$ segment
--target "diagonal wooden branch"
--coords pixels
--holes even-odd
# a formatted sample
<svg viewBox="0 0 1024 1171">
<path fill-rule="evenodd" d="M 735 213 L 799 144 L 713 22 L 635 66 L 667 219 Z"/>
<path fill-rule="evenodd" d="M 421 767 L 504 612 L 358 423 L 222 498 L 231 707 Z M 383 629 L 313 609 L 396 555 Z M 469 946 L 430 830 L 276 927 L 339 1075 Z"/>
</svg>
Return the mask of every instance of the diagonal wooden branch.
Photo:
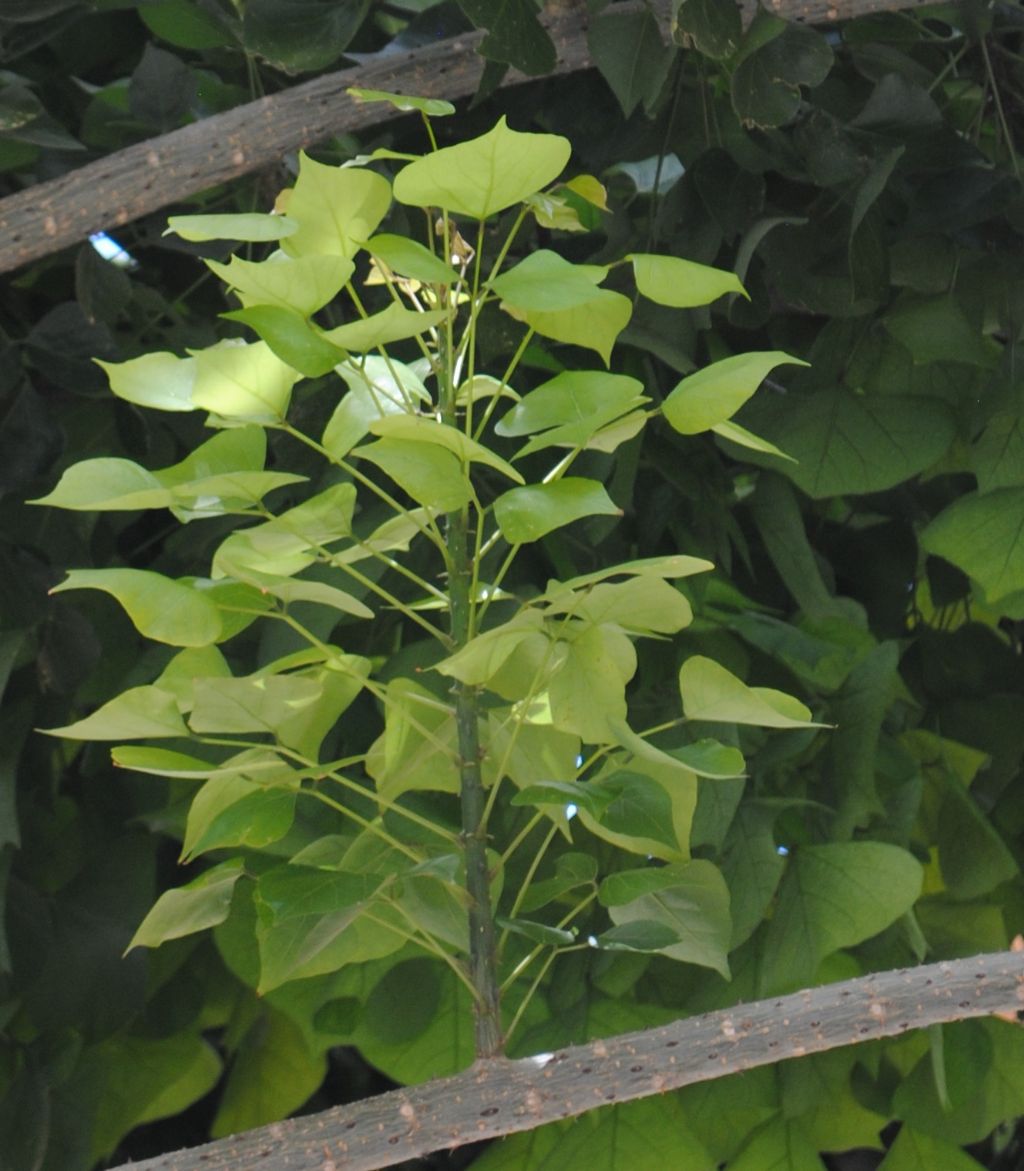
<svg viewBox="0 0 1024 1171">
<path fill-rule="evenodd" d="M 116 228 L 204 190 L 277 163 L 286 153 L 399 116 L 389 105 L 359 103 L 345 93 L 349 87 L 373 88 L 454 100 L 476 91 L 484 64 L 476 50 L 484 34 L 474 32 L 409 52 L 382 55 L 370 63 L 326 75 L 103 157 L 66 174 L 0 200 L 0 272 L 9 271 L 86 239 L 93 232 Z M 592 67 L 587 41 L 588 13 L 585 5 L 570 2 L 544 14 L 544 21 L 557 50 L 557 63 L 550 77 Z M 910 8 L 926 3 L 921 0 L 771 0 L 774 12 L 794 21 L 819 24 L 845 20 L 874 11 Z M 654 0 L 652 6 L 667 32 L 670 0 Z M 502 84 L 517 84 L 530 79 L 511 70 Z M 754 12 L 757 0 L 742 0 L 747 18 Z"/>
<path fill-rule="evenodd" d="M 278 1123 L 199 1147 L 131 1164 L 130 1171 L 323 1171 L 374 1171 L 429 1152 L 514 1133 L 575 1116 L 605 1104 L 640 1098 L 752 1068 L 939 1023 L 1024 1009 L 1024 951 L 1014 951 L 875 974 L 719 1011 L 533 1058 L 479 1062 L 463 1074 L 309 1116 Z"/>
</svg>

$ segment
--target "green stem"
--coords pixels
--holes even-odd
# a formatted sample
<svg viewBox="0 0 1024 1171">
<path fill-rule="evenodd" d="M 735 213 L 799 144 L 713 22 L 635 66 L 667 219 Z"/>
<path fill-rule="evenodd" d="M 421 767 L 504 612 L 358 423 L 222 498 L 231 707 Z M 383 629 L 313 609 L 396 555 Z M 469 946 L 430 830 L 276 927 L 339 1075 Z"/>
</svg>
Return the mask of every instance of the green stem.
<svg viewBox="0 0 1024 1171">
<path fill-rule="evenodd" d="M 482 777 L 478 719 L 478 693 L 476 688 L 456 681 L 454 692 L 459 764 L 463 847 L 469 903 L 469 973 L 475 996 L 475 1034 L 477 1058 L 487 1058 L 499 1055 L 503 1047 L 495 927 L 491 904 L 484 789 Z M 456 648 L 466 646 L 474 626 L 473 569 L 469 528 L 469 510 L 467 506 L 446 516 L 446 538 L 448 554 L 450 636 Z M 440 378 L 442 422 L 457 427 L 458 417 L 452 360 L 455 355 L 450 323 L 444 365 Z M 444 224 L 446 254 L 450 254 L 447 217 Z"/>
</svg>

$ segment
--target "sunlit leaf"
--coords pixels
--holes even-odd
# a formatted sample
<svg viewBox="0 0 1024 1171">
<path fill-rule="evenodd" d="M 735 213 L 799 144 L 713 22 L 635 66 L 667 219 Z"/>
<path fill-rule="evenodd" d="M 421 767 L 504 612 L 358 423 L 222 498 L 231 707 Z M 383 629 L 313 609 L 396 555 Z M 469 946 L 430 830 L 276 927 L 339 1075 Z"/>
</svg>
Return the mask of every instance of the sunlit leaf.
<svg viewBox="0 0 1024 1171">
<path fill-rule="evenodd" d="M 719 664 L 703 656 L 692 656 L 686 660 L 679 672 L 679 683 L 684 711 L 688 719 L 717 722 L 726 722 L 778 728 L 820 727 L 825 725 L 812 723 L 810 710 L 794 697 L 774 689 L 748 686 Z"/>
<path fill-rule="evenodd" d="M 455 511 L 474 498 L 472 485 L 457 457 L 443 447 L 409 440 L 386 438 L 357 448 L 353 454 L 378 466 L 419 504 L 442 513 Z"/>
<path fill-rule="evenodd" d="M 725 422 L 752 396 L 770 371 L 780 364 L 808 365 L 780 351 L 763 353 L 744 353 L 720 360 L 684 378 L 665 399 L 662 408 L 665 418 L 674 429 L 684 434 L 696 434 Z"/>
<path fill-rule="evenodd" d="M 107 373 L 112 391 L 117 397 L 140 406 L 169 411 L 190 411 L 201 405 L 192 401 L 193 388 L 196 377 L 196 364 L 193 358 L 180 358 L 167 352 L 151 352 L 121 363 L 112 363 L 96 360 L 98 365 Z"/>
<path fill-rule="evenodd" d="M 414 441 L 440 447 L 454 454 L 462 464 L 478 462 L 497 470 L 521 485 L 524 481 L 522 475 L 508 463 L 485 446 L 466 435 L 458 429 L 418 415 L 396 415 L 381 417 L 370 424 L 370 431 L 385 438 Z"/>
<path fill-rule="evenodd" d="M 287 216 L 298 223 L 298 230 L 282 240 L 283 251 L 294 257 L 325 254 L 352 258 L 372 235 L 388 210 L 392 195 L 387 180 L 374 172 L 358 168 L 341 168 L 318 163 L 303 153 L 300 157 L 299 176 L 287 200 Z"/>
<path fill-rule="evenodd" d="M 201 242 L 225 239 L 252 242 L 276 241 L 294 233 L 298 226 L 294 220 L 285 216 L 262 213 L 236 213 L 222 215 L 210 214 L 170 216 L 164 235 L 175 234 L 190 242 Z"/>
<path fill-rule="evenodd" d="M 324 338 L 358 355 L 392 342 L 419 335 L 440 324 L 447 316 L 446 310 L 414 310 L 393 302 L 385 309 L 366 318 L 353 321 L 324 332 Z M 382 358 L 371 357 L 362 359 L 364 363 L 383 362 Z"/>
<path fill-rule="evenodd" d="M 277 357 L 266 343 L 262 341 L 250 344 L 220 344 L 194 354 L 195 381 L 192 393 L 192 406 L 207 409 L 223 419 L 244 422 L 279 422 L 286 414 L 293 385 L 299 380 L 300 374 Z"/>
<path fill-rule="evenodd" d="M 383 261 L 388 268 L 399 275 L 429 284 L 451 285 L 458 283 L 459 275 L 452 267 L 420 243 L 407 237 L 389 234 L 380 234 L 371 238 L 366 245 L 367 249 L 374 258 Z"/>
<path fill-rule="evenodd" d="M 418 111 L 433 117 L 455 114 L 455 105 L 443 99 L 415 97 L 389 92 L 358 87 L 349 87 L 346 92 L 360 102 L 386 102 L 401 111 Z"/>
<path fill-rule="evenodd" d="M 245 261 L 234 255 L 227 266 L 208 259 L 206 265 L 237 294 L 244 307 L 268 305 L 295 311 L 304 316 L 308 316 L 334 299 L 349 280 L 354 270 L 353 261 L 343 256 L 328 254 L 314 254 L 290 257 L 281 251 L 260 262 Z"/>
<path fill-rule="evenodd" d="M 167 891 L 160 896 L 134 935 L 128 949 L 136 947 L 156 947 L 168 940 L 182 937 L 212 927 L 225 920 L 229 912 L 235 884 L 244 872 L 244 860 L 237 858 L 219 864 L 203 872 L 199 877 L 182 887 Z"/>
<path fill-rule="evenodd" d="M 987 602 L 994 604 L 1024 588 L 1024 487 L 1008 487 L 985 493 L 970 493 L 955 500 L 929 524 L 921 535 L 921 543 L 926 550 L 957 565 L 983 588 Z"/>
<path fill-rule="evenodd" d="M 512 544 L 526 543 L 538 540 L 548 533 L 582 518 L 593 515 L 621 515 L 621 511 L 612 501 L 603 485 L 597 481 L 576 477 L 566 477 L 557 481 L 514 488 L 503 494 L 494 503 L 495 517 L 503 536 Z"/>
<path fill-rule="evenodd" d="M 217 641 L 221 633 L 221 621 L 216 605 L 199 591 L 150 571 L 130 569 L 74 570 L 69 572 L 65 581 L 52 589 L 52 593 L 78 589 L 97 589 L 116 597 L 140 633 L 155 640 L 177 646 L 203 646 Z"/>
<path fill-rule="evenodd" d="M 481 219 L 507 208 L 555 180 L 568 161 L 571 149 L 568 140 L 556 135 L 520 133 L 509 129 L 503 116 L 492 130 L 478 138 L 436 151 L 410 164 L 399 172 L 394 181 L 394 196 L 400 202 L 422 207 L 435 207 Z"/>
<path fill-rule="evenodd" d="M 747 293 L 734 273 L 700 264 L 673 256 L 650 254 L 632 254 L 629 258 L 632 262 L 637 288 L 642 295 L 660 304 L 677 308 L 687 308 L 709 304 L 724 294 L 735 293 L 747 298 Z"/>
<path fill-rule="evenodd" d="M 102 706 L 90 716 L 67 726 L 43 730 L 48 734 L 81 740 L 123 740 L 178 737 L 187 736 L 188 731 L 180 715 L 175 697 L 172 693 L 153 686 L 142 686 L 127 690 Z"/>
</svg>

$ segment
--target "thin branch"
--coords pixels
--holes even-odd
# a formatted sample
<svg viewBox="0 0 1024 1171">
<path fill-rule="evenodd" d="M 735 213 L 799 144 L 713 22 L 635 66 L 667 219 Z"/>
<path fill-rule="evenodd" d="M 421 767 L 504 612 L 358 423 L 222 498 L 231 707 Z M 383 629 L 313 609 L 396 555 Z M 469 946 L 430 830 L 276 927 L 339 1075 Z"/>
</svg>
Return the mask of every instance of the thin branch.
<svg viewBox="0 0 1024 1171">
<path fill-rule="evenodd" d="M 545 1123 L 570 1118 L 609 1103 L 637 1099 L 760 1066 L 946 1022 L 1024 1009 L 1024 951 L 999 953 L 875 974 L 730 1008 L 516 1062 L 501 1058 L 478 1062 L 466 1072 L 314 1115 L 281 1122 L 197 1148 L 134 1163 L 117 1171 L 308 1171 L 375 1171 L 430 1152 L 533 1129 Z"/>
<path fill-rule="evenodd" d="M 382 53 L 371 62 L 320 77 L 105 156 L 65 174 L 0 200 L 0 272 L 9 271 L 82 241 L 94 232 L 117 228 L 209 188 L 277 164 L 285 154 L 400 116 L 398 111 L 384 104 L 360 104 L 345 92 L 350 87 L 390 90 L 455 100 L 476 92 L 485 62 L 476 52 L 484 34 L 474 31 L 408 52 Z M 590 17 L 585 4 L 560 4 L 542 19 L 556 47 L 556 65 L 549 77 L 575 72 L 593 66 L 586 40 Z M 924 0 L 772 0 L 775 14 L 800 23 L 828 24 L 873 12 L 922 6 Z M 669 0 L 653 0 L 651 6 L 668 34 Z M 531 79 L 510 70 L 501 85 L 518 84 Z M 756 6 L 755 0 L 743 0 L 744 15 L 749 20 Z M 640 7 L 640 3 L 615 5 L 620 12 Z"/>
</svg>

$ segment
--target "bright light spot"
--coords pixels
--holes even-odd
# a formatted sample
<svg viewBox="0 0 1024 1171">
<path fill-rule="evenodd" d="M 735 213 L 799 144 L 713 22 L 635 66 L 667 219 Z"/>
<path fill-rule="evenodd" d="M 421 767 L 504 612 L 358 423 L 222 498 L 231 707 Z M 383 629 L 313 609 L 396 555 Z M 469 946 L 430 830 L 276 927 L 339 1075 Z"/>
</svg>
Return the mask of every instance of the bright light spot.
<svg viewBox="0 0 1024 1171">
<path fill-rule="evenodd" d="M 131 269 L 138 266 L 138 262 L 119 244 L 105 233 L 97 232 L 89 237 L 91 244 L 103 259 L 107 260 L 119 267 Z"/>
<path fill-rule="evenodd" d="M 545 1066 L 550 1061 L 554 1053 L 548 1052 L 529 1056 L 526 1060 L 528 1060 L 540 1067 Z"/>
<path fill-rule="evenodd" d="M 565 808 L 566 819 L 570 820 L 575 817 L 578 811 L 578 808 L 576 804 L 570 803 Z"/>
<path fill-rule="evenodd" d="M 781 845 L 777 847 L 777 854 L 781 856 L 788 856 L 790 852 L 788 848 Z"/>
<path fill-rule="evenodd" d="M 595 948 L 599 946 L 598 943 L 597 937 L 593 935 L 588 935 L 587 940 L 588 945 Z"/>
<path fill-rule="evenodd" d="M 576 767 L 578 768 L 582 767 L 583 763 L 583 758 L 582 754 L 578 754 L 576 758 Z"/>
</svg>

